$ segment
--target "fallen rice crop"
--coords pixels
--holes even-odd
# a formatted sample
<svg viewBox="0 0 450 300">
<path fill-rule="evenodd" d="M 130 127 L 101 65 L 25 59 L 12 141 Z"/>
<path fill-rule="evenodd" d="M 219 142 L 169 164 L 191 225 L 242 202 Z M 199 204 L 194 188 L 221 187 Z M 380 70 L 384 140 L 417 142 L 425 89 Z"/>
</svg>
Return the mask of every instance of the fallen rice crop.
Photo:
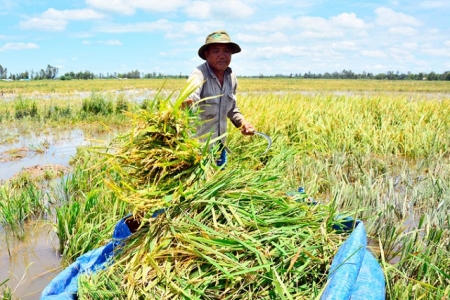
<svg viewBox="0 0 450 300">
<path fill-rule="evenodd" d="M 272 155 L 273 164 L 269 161 L 257 171 L 250 169 L 229 167 L 224 170 L 214 166 L 214 146 L 211 153 L 208 143 L 203 144 L 193 137 L 195 126 L 192 115 L 179 107 L 189 93 L 189 89 L 184 89 L 173 103 L 170 99 L 156 99 L 153 105 L 145 110 L 129 115 L 133 120 L 133 125 L 129 132 L 115 140 L 104 154 L 105 159 L 100 165 L 109 167 L 100 176 L 106 178 L 105 183 L 133 208 L 133 218 L 141 224 L 140 228 L 127 242 L 111 268 L 98 274 L 82 279 L 80 285 L 80 297 L 89 299 L 100 297 L 174 299 L 308 299 L 313 295 L 317 295 L 326 281 L 327 267 L 335 250 L 343 238 L 332 230 L 335 208 L 331 205 L 310 205 L 295 197 L 291 198 L 286 195 L 282 175 L 288 164 L 293 161 L 295 152 L 281 151 Z M 156 210 L 162 212 L 157 216 L 152 215 Z"/>
</svg>

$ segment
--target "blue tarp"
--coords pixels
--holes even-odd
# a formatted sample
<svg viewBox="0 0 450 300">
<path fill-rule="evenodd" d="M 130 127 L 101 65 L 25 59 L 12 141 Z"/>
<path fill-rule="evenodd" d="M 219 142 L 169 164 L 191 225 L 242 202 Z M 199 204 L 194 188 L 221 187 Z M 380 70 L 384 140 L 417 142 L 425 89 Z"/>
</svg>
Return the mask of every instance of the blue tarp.
<svg viewBox="0 0 450 300">
<path fill-rule="evenodd" d="M 104 269 L 111 262 L 115 252 L 122 243 L 124 239 L 131 235 L 131 231 L 126 223 L 127 216 L 118 222 L 113 233 L 113 239 L 107 244 L 99 248 L 90 251 L 82 255 L 74 262 L 57 275 L 46 287 L 41 294 L 41 300 L 45 300 L 68 299 L 72 300 L 77 298 L 78 284 L 78 276 L 84 273 L 93 273 L 101 269 Z"/>
<path fill-rule="evenodd" d="M 365 228 L 363 222 L 350 220 L 346 218 L 343 224 L 348 227 L 352 224 L 357 223 L 356 227 L 347 239 L 338 250 L 334 258 L 331 266 L 327 284 L 325 289 L 321 296 L 321 300 L 342 300 L 349 299 L 356 300 L 360 299 L 381 300 L 385 299 L 385 285 L 384 276 L 381 268 L 374 256 L 367 249 L 367 240 Z M 112 241 L 102 247 L 90 251 L 82 255 L 73 263 L 56 276 L 43 291 L 40 300 L 68 299 L 72 300 L 77 298 L 78 285 L 78 276 L 84 273 L 93 273 L 108 266 L 118 248 L 132 233 L 129 228 L 126 221 L 129 215 L 118 222 L 115 228 Z M 154 218 L 165 210 L 159 210 L 154 213 Z"/>
<path fill-rule="evenodd" d="M 358 221 L 356 227 L 351 234 L 338 250 L 333 260 L 330 270 L 327 285 L 320 299 L 323 300 L 343 300 L 350 299 L 355 300 L 360 299 L 381 300 L 385 299 L 385 281 L 383 272 L 378 262 L 372 254 L 367 248 L 367 238 L 365 228 L 363 222 Z"/>
</svg>

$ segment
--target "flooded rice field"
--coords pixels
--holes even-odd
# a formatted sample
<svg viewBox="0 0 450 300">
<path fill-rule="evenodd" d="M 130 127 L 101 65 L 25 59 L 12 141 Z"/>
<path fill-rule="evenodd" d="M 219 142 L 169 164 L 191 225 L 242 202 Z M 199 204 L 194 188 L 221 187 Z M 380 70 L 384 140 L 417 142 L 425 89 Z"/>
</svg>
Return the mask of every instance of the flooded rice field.
<svg viewBox="0 0 450 300">
<path fill-rule="evenodd" d="M 41 292 L 45 287 L 62 269 L 60 262 L 60 256 L 58 252 L 59 242 L 53 227 L 48 223 L 48 218 L 55 218 L 48 215 L 46 220 L 34 221 L 25 223 L 23 237 L 19 238 L 13 236 L 5 229 L 0 226 L 0 283 L 7 280 L 6 284 L 10 287 L 14 296 L 23 299 L 39 299 Z M 15 138 L 10 142 L 0 144 L 0 183 L 10 180 L 25 170 L 37 176 L 51 169 L 60 171 L 65 174 L 70 173 L 70 160 L 76 153 L 78 147 L 98 144 L 113 139 L 113 133 L 92 134 L 85 130 L 79 129 L 74 129 L 68 131 L 58 132 L 57 130 L 47 133 L 35 133 Z M 60 178 L 52 180 L 51 184 L 59 184 Z"/>
<path fill-rule="evenodd" d="M 25 168 L 41 165 L 62 165 L 68 168 L 70 157 L 76 154 L 76 148 L 80 146 L 86 145 L 90 142 L 86 138 L 83 131 L 79 129 L 69 131 L 61 133 L 55 132 L 47 134 L 31 134 L 27 136 L 20 136 L 12 143 L 0 145 L 0 180 L 7 180 Z"/>
<path fill-rule="evenodd" d="M 62 269 L 60 265 L 60 257 L 58 253 L 58 240 L 54 231 L 50 225 L 43 223 L 38 224 L 27 224 L 25 227 L 25 234 L 22 240 L 9 236 L 0 226 L 0 283 L 9 278 L 7 284 L 11 289 L 15 297 L 22 299 L 39 299 L 41 292 L 45 287 Z"/>
</svg>

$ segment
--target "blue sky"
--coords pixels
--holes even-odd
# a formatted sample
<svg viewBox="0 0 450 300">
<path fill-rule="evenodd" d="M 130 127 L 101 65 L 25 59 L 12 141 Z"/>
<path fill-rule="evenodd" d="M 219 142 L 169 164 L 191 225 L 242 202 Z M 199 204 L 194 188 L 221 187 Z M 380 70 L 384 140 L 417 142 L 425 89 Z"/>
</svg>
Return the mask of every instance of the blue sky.
<svg viewBox="0 0 450 300">
<path fill-rule="evenodd" d="M 450 69 L 450 0 L 371 1 L 291 0 L 201 0 L 197 1 L 183 0 L 61 0 L 57 1 L 35 0 L 0 0 L 0 64 L 14 74 L 26 71 L 45 69 L 48 64 L 59 68 L 59 75 L 72 71 L 76 72 L 88 70 L 95 73 L 119 73 L 137 70 L 145 73 L 154 72 L 166 74 L 189 74 L 193 68 L 203 62 L 197 55 L 197 50 L 204 42 L 207 34 L 217 29 L 226 29 L 233 40 L 241 46 L 242 52 L 233 56 L 231 66 L 238 75 L 268 75 L 312 72 L 319 73 L 349 70 L 359 73 L 364 71 L 376 74 L 391 71 L 405 73 L 432 72 L 442 73 Z"/>
</svg>

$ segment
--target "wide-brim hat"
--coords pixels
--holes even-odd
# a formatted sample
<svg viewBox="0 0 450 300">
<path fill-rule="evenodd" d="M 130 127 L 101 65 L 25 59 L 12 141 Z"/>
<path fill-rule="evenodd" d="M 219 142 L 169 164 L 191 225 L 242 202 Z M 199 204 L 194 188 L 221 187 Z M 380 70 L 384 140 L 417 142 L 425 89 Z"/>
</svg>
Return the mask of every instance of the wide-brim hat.
<svg viewBox="0 0 450 300">
<path fill-rule="evenodd" d="M 200 47 L 198 51 L 198 55 L 204 60 L 206 60 L 204 53 L 205 50 L 209 45 L 217 43 L 222 44 L 228 44 L 231 46 L 232 54 L 238 53 L 242 50 L 241 49 L 239 45 L 231 41 L 230 37 L 227 32 L 223 30 L 219 30 L 212 33 L 207 36 L 206 40 L 204 45 Z"/>
</svg>

